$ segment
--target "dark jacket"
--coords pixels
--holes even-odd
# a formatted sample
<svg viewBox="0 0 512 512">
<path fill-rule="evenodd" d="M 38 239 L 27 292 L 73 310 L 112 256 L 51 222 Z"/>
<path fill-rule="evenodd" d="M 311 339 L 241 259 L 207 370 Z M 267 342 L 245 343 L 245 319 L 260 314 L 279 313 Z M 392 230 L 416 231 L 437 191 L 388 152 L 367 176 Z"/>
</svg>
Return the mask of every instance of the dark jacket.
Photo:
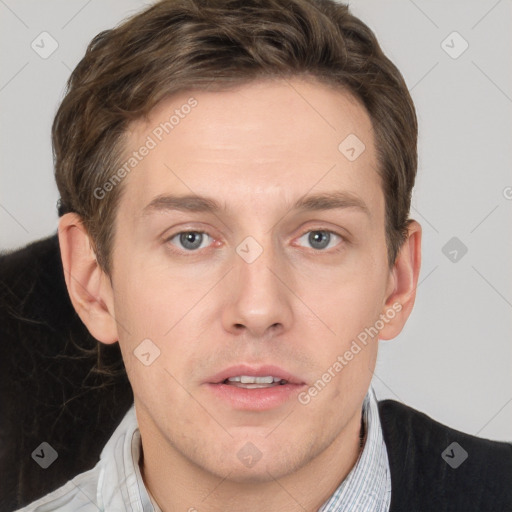
<svg viewBox="0 0 512 512">
<path fill-rule="evenodd" d="M 512 444 L 487 440 L 466 434 L 442 425 L 424 414 L 396 401 L 384 400 L 379 403 L 379 412 L 390 465 L 392 488 L 390 512 L 512 512 Z"/>
<path fill-rule="evenodd" d="M 99 345 L 87 331 L 72 307 L 64 281 L 57 237 L 52 236 L 0 257 L 0 512 L 15 510 L 58 488 L 76 475 L 93 467 L 99 458 L 101 450 L 133 402 L 133 394 L 124 370 L 118 345 Z M 512 447 L 508 444 L 479 439 L 450 429 L 434 421 L 427 416 L 397 402 L 386 400 L 378 404 L 390 464 L 392 485 L 391 512 L 494 512 L 512 511 Z M 45 470 L 34 463 L 31 454 L 43 441 L 49 441 L 58 454 L 57 460 Z M 455 469 L 449 465 L 460 461 L 461 449 L 441 455 L 455 441 L 469 456 Z"/>
</svg>

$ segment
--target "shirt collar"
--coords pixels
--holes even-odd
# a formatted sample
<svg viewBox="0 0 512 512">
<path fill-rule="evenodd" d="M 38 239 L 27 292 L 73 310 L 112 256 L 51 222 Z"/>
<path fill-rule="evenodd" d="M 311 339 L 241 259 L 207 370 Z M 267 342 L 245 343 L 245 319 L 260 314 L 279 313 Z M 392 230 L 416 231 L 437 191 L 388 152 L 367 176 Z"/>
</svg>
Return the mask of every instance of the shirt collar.
<svg viewBox="0 0 512 512">
<path fill-rule="evenodd" d="M 388 458 L 381 427 L 377 401 L 373 388 L 371 386 L 363 402 L 362 416 L 366 431 L 365 445 L 354 467 L 332 495 L 320 508 L 318 512 L 338 512 L 344 510 L 352 510 L 378 512 L 388 512 L 391 495 L 391 482 Z M 97 502 L 102 505 L 101 510 L 108 510 L 118 504 L 125 505 L 127 510 L 134 512 L 160 512 L 158 506 L 151 500 L 150 495 L 143 482 L 138 462 L 141 454 L 141 441 L 134 406 L 133 404 L 101 452 L 101 466 L 97 491 Z"/>
<path fill-rule="evenodd" d="M 317 512 L 339 512 L 347 510 L 356 510 L 360 512 L 388 512 L 391 498 L 391 482 L 389 464 L 386 447 L 383 437 L 377 401 L 373 388 L 371 385 L 362 406 L 363 421 L 366 429 L 366 439 L 364 447 L 354 467 L 332 495 Z"/>
<path fill-rule="evenodd" d="M 140 472 L 139 463 L 142 445 L 134 406 L 133 404 L 103 449 L 100 456 L 100 471 L 97 490 L 97 501 L 100 506 L 100 510 L 113 510 L 120 506 L 119 510 L 126 510 L 132 512 L 155 512 Z"/>
</svg>

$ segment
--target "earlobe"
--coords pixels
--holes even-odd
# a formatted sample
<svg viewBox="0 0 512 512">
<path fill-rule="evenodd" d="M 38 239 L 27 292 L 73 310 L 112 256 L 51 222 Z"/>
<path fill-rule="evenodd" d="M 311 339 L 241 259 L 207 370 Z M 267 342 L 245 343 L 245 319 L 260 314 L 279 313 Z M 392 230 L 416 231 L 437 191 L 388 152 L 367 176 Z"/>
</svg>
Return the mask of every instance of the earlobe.
<svg viewBox="0 0 512 512">
<path fill-rule="evenodd" d="M 117 329 L 114 314 L 112 287 L 108 278 L 98 263 L 94 251 L 92 242 L 81 220 L 80 216 L 74 213 L 69 213 L 62 216 L 59 222 L 58 235 L 61 255 L 67 289 L 73 306 L 93 337 L 104 343 L 115 343 L 118 339 Z"/>
<path fill-rule="evenodd" d="M 419 274 L 421 263 L 421 227 L 418 222 L 411 220 L 408 226 L 408 235 L 401 248 L 391 271 L 390 280 L 390 289 L 385 303 L 383 312 L 390 320 L 380 332 L 379 338 L 386 340 L 396 337 L 402 330 L 411 312 L 414 305 Z"/>
</svg>

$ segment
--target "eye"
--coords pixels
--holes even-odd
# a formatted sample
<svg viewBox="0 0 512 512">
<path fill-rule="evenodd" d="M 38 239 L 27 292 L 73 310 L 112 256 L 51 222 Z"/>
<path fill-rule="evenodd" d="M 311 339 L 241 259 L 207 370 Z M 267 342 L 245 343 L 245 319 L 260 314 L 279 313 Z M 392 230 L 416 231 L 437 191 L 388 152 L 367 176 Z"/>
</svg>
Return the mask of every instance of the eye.
<svg viewBox="0 0 512 512">
<path fill-rule="evenodd" d="M 206 247 L 211 244 L 212 238 L 207 234 L 203 232 L 195 231 L 185 231 L 176 234 L 167 240 L 172 244 L 178 246 L 179 249 L 183 249 L 187 251 L 195 251 L 202 248 Z M 208 238 L 210 240 L 208 243 Z"/>
<path fill-rule="evenodd" d="M 331 231 L 325 230 L 313 230 L 306 233 L 299 238 L 299 241 L 305 239 L 307 243 L 309 243 L 312 248 L 316 250 L 320 250 L 329 249 L 337 245 L 337 244 L 344 239 L 339 235 Z"/>
</svg>

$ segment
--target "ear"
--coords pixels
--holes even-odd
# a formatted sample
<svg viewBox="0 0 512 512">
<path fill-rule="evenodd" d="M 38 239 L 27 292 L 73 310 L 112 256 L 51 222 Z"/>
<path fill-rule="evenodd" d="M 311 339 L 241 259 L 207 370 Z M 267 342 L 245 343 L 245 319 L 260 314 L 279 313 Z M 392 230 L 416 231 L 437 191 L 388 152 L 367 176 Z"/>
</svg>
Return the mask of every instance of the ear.
<svg viewBox="0 0 512 512">
<path fill-rule="evenodd" d="M 380 339 L 388 340 L 397 336 L 402 330 L 412 310 L 415 301 L 417 284 L 421 265 L 421 225 L 412 219 L 408 226 L 407 238 L 401 247 L 390 273 L 387 292 L 387 296 L 382 313 L 387 321 L 379 335 Z"/>
<path fill-rule="evenodd" d="M 108 344 L 118 341 L 117 327 L 114 314 L 112 285 L 109 278 L 101 268 L 97 261 L 92 242 L 85 228 L 79 215 L 71 212 L 62 216 L 59 222 L 58 234 L 65 279 L 69 295 L 74 308 L 93 337 L 102 342 Z"/>
</svg>

